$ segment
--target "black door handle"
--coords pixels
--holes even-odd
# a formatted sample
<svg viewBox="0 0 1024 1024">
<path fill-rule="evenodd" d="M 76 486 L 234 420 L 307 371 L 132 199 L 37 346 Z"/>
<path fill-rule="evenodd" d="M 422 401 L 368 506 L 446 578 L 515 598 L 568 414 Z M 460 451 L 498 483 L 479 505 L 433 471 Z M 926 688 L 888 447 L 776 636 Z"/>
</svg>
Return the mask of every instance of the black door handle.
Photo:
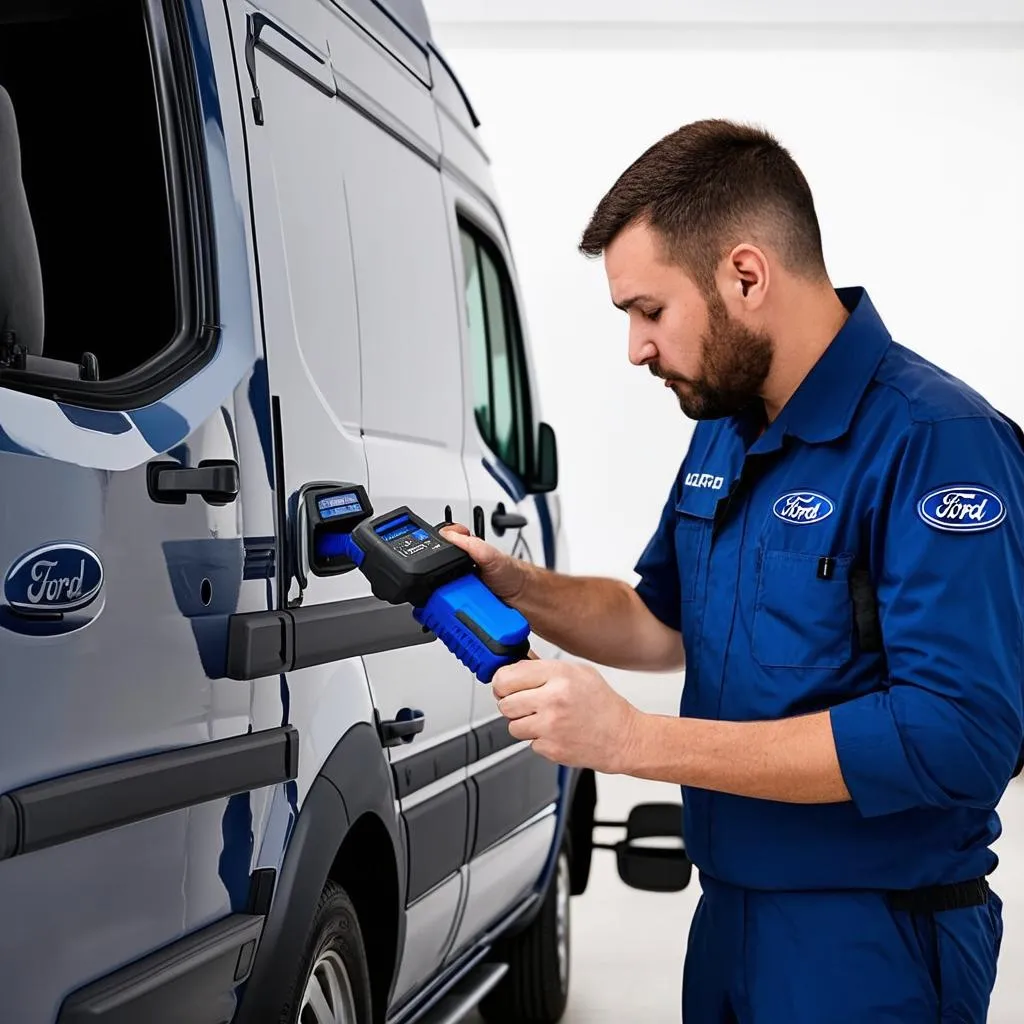
<svg viewBox="0 0 1024 1024">
<path fill-rule="evenodd" d="M 497 535 L 502 536 L 508 529 L 519 529 L 528 525 L 528 519 L 520 514 L 507 512 L 503 503 L 498 504 L 491 518 L 491 525 Z"/>
<path fill-rule="evenodd" d="M 239 490 L 239 469 L 236 462 L 229 460 L 204 460 L 195 468 L 182 467 L 178 462 L 150 463 L 147 468 L 147 480 L 149 493 L 152 500 L 159 503 L 185 504 L 188 495 L 198 495 L 211 505 L 225 505 L 236 500 Z"/>
<path fill-rule="evenodd" d="M 473 513 L 473 531 L 474 535 L 485 540 L 486 526 L 485 515 L 482 506 L 474 506 Z"/>
<path fill-rule="evenodd" d="M 380 722 L 380 733 L 383 746 L 390 747 L 412 742 L 416 735 L 423 731 L 425 724 L 425 717 L 423 711 L 401 708 L 395 719 Z"/>
</svg>

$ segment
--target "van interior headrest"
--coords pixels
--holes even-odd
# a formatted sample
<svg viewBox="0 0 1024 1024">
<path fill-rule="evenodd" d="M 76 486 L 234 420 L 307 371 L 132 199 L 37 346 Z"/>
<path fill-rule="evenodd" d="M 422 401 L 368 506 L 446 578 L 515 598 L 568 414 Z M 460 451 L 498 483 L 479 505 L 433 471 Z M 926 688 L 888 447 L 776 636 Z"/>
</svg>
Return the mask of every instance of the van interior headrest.
<svg viewBox="0 0 1024 1024">
<path fill-rule="evenodd" d="M 21 149 L 14 107 L 8 92 L 0 85 L 0 336 L 9 331 L 15 332 L 15 341 L 31 355 L 41 355 L 43 348 L 44 326 L 43 286 L 38 247 L 21 171 Z"/>
</svg>

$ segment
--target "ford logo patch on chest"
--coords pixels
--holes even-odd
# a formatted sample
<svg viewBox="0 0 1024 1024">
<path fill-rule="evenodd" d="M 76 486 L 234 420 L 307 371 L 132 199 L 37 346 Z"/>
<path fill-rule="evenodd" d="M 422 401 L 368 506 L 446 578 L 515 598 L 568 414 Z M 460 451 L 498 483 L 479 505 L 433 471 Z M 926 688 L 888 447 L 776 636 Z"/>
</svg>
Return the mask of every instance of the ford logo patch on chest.
<svg viewBox="0 0 1024 1024">
<path fill-rule="evenodd" d="M 59 616 L 85 608 L 95 600 L 103 585 L 103 567 L 97 555 L 84 545 L 68 542 L 52 544 L 33 550 L 16 561 L 9 570 L 4 581 L 4 598 L 9 608 L 21 615 L 47 617 Z"/>
<path fill-rule="evenodd" d="M 1001 523 L 1006 517 L 1006 507 L 1001 498 L 989 489 L 971 485 L 955 485 L 937 489 L 925 495 L 918 503 L 918 513 L 923 521 L 936 528 L 951 532 L 976 532 L 993 528 Z"/>
<path fill-rule="evenodd" d="M 819 493 L 810 491 L 798 491 L 788 493 L 777 499 L 773 506 L 773 512 L 776 517 L 789 524 L 804 525 L 820 522 L 832 514 L 835 510 L 834 501 Z"/>
</svg>

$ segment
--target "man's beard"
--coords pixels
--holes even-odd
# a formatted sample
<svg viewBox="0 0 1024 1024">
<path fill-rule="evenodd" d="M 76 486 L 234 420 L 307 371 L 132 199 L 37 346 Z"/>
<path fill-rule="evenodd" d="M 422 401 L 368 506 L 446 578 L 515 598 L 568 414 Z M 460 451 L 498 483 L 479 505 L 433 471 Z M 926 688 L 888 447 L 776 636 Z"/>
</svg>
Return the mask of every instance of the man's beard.
<svg viewBox="0 0 1024 1024">
<path fill-rule="evenodd" d="M 690 378 L 661 372 L 655 364 L 650 367 L 652 374 L 671 382 L 682 410 L 687 417 L 695 420 L 716 419 L 739 414 L 747 409 L 759 398 L 760 390 L 770 370 L 774 351 L 774 342 L 767 332 L 752 331 L 729 317 L 719 296 L 714 296 L 709 302 L 709 327 L 702 339 L 701 369 L 698 377 Z"/>
</svg>

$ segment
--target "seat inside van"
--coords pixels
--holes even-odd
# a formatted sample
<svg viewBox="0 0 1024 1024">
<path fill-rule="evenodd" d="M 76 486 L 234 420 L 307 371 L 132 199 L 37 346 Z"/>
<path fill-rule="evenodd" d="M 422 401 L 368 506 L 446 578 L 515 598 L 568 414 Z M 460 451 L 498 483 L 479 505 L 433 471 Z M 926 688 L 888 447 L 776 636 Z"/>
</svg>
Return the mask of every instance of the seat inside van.
<svg viewBox="0 0 1024 1024">
<path fill-rule="evenodd" d="M 140 0 L 106 0 L 84 4 L 70 0 L 20 0 L 0 6 L 0 84 L 10 97 L 20 139 L 21 172 L 38 249 L 44 301 L 42 355 L 77 364 L 85 351 L 97 355 L 100 379 L 110 379 L 141 365 L 173 339 L 177 318 L 175 277 L 163 153 L 145 23 L 146 5 Z"/>
</svg>

